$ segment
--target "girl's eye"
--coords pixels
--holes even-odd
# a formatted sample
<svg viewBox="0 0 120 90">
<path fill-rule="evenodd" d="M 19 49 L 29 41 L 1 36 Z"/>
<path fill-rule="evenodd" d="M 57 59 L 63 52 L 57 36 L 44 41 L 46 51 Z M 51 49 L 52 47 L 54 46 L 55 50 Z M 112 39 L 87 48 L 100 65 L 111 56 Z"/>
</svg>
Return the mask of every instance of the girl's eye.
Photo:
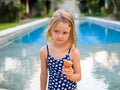
<svg viewBox="0 0 120 90">
<path fill-rule="evenodd" d="M 60 31 L 56 30 L 54 32 L 58 33 Z"/>
<path fill-rule="evenodd" d="M 68 34 L 68 32 L 63 32 L 63 34 Z"/>
</svg>

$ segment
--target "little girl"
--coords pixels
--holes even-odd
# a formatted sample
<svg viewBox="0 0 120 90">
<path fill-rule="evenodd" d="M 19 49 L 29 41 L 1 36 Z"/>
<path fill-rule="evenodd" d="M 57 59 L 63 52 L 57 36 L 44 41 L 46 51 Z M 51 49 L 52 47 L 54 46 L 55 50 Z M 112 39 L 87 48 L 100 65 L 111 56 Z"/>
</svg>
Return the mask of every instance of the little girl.
<svg viewBox="0 0 120 90">
<path fill-rule="evenodd" d="M 80 55 L 78 49 L 74 46 L 76 46 L 76 36 L 74 20 L 71 14 L 66 11 L 62 10 L 57 10 L 54 14 L 50 21 L 50 22 L 47 29 L 46 41 L 49 42 L 48 45 L 44 46 L 40 49 L 40 60 L 41 64 L 40 83 L 40 90 L 46 90 L 47 87 L 47 90 L 77 90 L 77 82 L 81 80 L 81 72 L 80 59 Z M 64 60 L 71 60 L 73 64 L 71 67 L 65 67 L 64 64 Z M 49 74 L 49 78 L 48 76 Z M 48 83 L 47 81 L 48 79 Z"/>
</svg>

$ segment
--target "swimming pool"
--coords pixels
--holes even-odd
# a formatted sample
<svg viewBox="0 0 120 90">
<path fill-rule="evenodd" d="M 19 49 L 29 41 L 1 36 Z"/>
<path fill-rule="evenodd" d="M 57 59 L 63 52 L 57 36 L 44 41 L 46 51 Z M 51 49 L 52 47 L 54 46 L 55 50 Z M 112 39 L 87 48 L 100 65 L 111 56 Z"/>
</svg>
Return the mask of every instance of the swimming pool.
<svg viewBox="0 0 120 90">
<path fill-rule="evenodd" d="M 104 27 L 94 23 L 84 20 L 75 20 L 76 25 L 77 39 L 77 46 L 80 51 L 81 55 L 81 60 L 82 72 L 83 76 L 81 81 L 79 82 L 78 83 L 78 89 L 83 90 L 120 90 L 120 69 L 119 71 L 120 65 L 120 54 L 119 50 L 120 46 L 120 32 L 117 28 L 115 29 L 107 27 Z M 11 90 L 39 90 L 39 50 L 42 45 L 46 44 L 45 39 L 45 29 L 47 26 L 47 24 L 44 24 L 37 29 L 33 30 L 30 32 L 26 33 L 26 35 L 22 37 L 20 37 L 15 41 L 12 43 L 0 49 L 0 89 Z"/>
</svg>

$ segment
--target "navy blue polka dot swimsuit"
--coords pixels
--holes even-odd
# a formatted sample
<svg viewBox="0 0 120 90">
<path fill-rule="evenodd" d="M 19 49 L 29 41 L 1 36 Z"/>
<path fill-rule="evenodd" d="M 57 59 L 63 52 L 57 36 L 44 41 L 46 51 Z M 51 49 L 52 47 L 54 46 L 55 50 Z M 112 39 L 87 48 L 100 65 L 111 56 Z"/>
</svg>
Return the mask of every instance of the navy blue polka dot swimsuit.
<svg viewBox="0 0 120 90">
<path fill-rule="evenodd" d="M 47 54 L 48 52 L 47 61 L 47 66 L 49 70 L 49 79 L 48 86 L 48 90 L 75 90 L 77 86 L 76 82 L 73 82 L 67 79 L 67 77 L 63 74 L 62 73 L 62 69 L 63 63 L 65 59 L 70 60 L 69 54 L 70 52 L 70 48 L 67 54 L 61 59 L 60 60 L 56 60 L 53 56 L 49 54 L 49 49 L 47 45 Z"/>
</svg>

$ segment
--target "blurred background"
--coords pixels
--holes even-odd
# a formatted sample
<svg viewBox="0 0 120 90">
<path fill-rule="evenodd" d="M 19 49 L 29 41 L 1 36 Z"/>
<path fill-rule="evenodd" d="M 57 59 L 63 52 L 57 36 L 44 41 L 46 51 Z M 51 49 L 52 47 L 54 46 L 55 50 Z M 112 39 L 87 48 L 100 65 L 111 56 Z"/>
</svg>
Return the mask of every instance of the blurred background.
<svg viewBox="0 0 120 90">
<path fill-rule="evenodd" d="M 63 9 L 67 10 L 73 14 L 75 16 L 73 17 L 86 16 L 103 17 L 110 19 L 120 20 L 120 0 L 0 0 L 0 23 L 5 22 L 19 22 L 20 20 L 24 20 L 30 18 L 36 18 L 51 17 L 54 11 L 60 8 Z"/>
</svg>

